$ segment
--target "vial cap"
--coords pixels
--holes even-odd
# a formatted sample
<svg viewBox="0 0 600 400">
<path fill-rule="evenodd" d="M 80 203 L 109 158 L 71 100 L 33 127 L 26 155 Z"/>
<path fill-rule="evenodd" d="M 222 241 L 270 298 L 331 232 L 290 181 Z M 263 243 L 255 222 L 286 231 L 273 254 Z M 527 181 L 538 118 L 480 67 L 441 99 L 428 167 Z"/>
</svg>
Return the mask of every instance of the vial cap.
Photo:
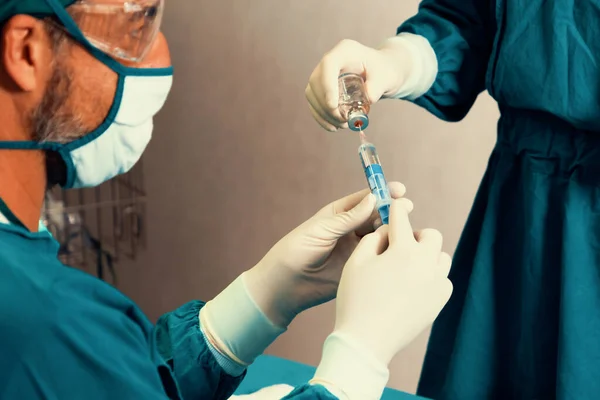
<svg viewBox="0 0 600 400">
<path fill-rule="evenodd" d="M 363 113 L 353 113 L 349 115 L 348 124 L 350 130 L 355 131 L 365 130 L 367 128 L 369 124 L 369 120 L 368 116 Z"/>
</svg>

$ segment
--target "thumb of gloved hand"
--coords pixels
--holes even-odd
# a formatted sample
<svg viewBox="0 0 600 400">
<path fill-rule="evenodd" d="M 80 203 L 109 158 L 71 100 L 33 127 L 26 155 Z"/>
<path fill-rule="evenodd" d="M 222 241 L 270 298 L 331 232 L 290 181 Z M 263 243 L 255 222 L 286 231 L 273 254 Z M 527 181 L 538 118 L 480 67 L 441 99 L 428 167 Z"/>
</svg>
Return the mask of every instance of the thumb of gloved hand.
<svg viewBox="0 0 600 400">
<path fill-rule="evenodd" d="M 318 222 L 318 226 L 323 230 L 323 239 L 336 240 L 352 232 L 356 231 L 368 221 L 369 221 L 374 211 L 376 200 L 374 194 L 368 194 L 363 200 L 354 207 L 347 211 L 331 215 Z"/>
</svg>

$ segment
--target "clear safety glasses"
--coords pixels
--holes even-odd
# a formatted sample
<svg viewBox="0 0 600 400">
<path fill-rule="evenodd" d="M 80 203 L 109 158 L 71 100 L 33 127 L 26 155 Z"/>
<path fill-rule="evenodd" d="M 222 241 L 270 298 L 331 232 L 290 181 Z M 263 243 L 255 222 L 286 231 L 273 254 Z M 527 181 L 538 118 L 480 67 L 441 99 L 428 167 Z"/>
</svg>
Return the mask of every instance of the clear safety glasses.
<svg viewBox="0 0 600 400">
<path fill-rule="evenodd" d="M 85 37 L 90 43 L 105 53 L 117 59 L 134 62 L 140 62 L 149 52 L 160 29 L 164 8 L 164 0 L 80 0 L 66 9 Z"/>
</svg>

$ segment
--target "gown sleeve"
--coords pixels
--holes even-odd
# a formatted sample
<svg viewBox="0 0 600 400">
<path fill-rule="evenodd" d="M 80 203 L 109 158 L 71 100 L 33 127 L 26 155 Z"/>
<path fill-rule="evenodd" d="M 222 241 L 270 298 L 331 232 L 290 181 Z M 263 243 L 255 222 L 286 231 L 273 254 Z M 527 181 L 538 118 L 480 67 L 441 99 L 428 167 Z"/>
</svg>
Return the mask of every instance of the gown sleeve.
<svg viewBox="0 0 600 400">
<path fill-rule="evenodd" d="M 443 120 L 455 122 L 464 118 L 474 103 L 477 97 L 485 88 L 485 77 L 493 45 L 495 26 L 495 20 L 493 12 L 495 1 L 487 0 L 423 0 L 420 4 L 418 13 L 399 27 L 397 33 L 409 33 L 419 35 L 427 39 L 435 52 L 438 62 L 438 74 L 431 88 L 423 95 L 412 101 Z"/>
<path fill-rule="evenodd" d="M 237 376 L 228 375 L 219 364 L 210 348 L 208 343 L 201 331 L 199 321 L 199 312 L 205 303 L 197 301 L 186 304 L 178 309 L 161 317 L 155 328 L 155 334 L 158 351 L 171 368 L 184 399 L 226 399 L 231 396 L 245 375 L 245 369 Z"/>
<path fill-rule="evenodd" d="M 98 295 L 100 300 L 81 296 L 68 303 L 48 304 L 23 308 L 38 310 L 33 313 L 23 313 L 13 320 L 0 335 L 10 350 L 0 362 L 0 370 L 4 371 L 0 393 L 0 398 L 23 399 L 134 399 L 157 400 L 175 399 L 192 400 L 219 400 L 229 398 L 244 376 L 243 372 L 237 377 L 230 376 L 217 364 L 199 328 L 198 313 L 203 304 L 199 302 L 192 302 L 161 318 L 154 327 L 134 304 L 127 304 L 117 295 Z M 20 327 L 36 327 L 25 331 Z"/>
<path fill-rule="evenodd" d="M 239 377 L 233 377 L 225 373 L 216 360 L 199 327 L 198 320 L 198 315 L 203 303 L 193 302 L 185 305 L 179 309 L 160 318 L 156 328 L 156 336 L 159 351 L 172 368 L 184 399 L 226 399 L 230 397 L 238 386 L 245 374 Z M 284 399 L 299 400 L 335 400 L 339 399 L 322 386 L 305 384 L 299 386 Z"/>
</svg>

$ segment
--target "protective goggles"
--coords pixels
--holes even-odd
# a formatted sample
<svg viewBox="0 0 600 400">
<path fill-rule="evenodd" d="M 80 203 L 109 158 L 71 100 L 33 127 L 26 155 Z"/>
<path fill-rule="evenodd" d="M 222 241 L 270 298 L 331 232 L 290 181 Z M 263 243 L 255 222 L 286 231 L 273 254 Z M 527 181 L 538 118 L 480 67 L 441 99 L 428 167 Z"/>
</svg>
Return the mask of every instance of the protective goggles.
<svg viewBox="0 0 600 400">
<path fill-rule="evenodd" d="M 164 10 L 164 0 L 80 0 L 70 6 L 66 9 L 84 36 L 92 45 L 115 59 L 133 62 L 141 62 L 149 52 L 160 29 Z"/>
</svg>

